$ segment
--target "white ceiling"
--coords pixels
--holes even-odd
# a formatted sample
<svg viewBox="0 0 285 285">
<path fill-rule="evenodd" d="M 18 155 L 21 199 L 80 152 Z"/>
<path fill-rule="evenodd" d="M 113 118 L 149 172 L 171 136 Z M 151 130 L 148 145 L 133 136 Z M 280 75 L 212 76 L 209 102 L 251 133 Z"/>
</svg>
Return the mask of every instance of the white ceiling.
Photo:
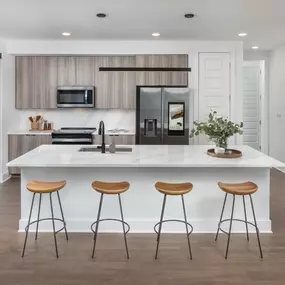
<svg viewBox="0 0 285 285">
<path fill-rule="evenodd" d="M 285 0 L 0 0 L 0 38 L 19 39 L 43 39 L 54 40 L 63 39 L 62 32 L 71 32 L 72 36 L 64 40 L 93 40 L 106 39 L 149 40 L 240 40 L 241 38 L 236 35 L 240 32 L 247 32 L 248 36 L 243 38 L 246 50 L 255 45 L 259 45 L 261 50 L 268 50 L 285 43 L 285 18 L 284 14 L 285 8 Z M 184 13 L 196 13 L 195 19 L 184 19 Z M 101 11 L 109 15 L 106 19 L 100 19 L 95 16 Z M 155 39 L 151 36 L 151 32 L 160 32 L 161 36 Z"/>
</svg>

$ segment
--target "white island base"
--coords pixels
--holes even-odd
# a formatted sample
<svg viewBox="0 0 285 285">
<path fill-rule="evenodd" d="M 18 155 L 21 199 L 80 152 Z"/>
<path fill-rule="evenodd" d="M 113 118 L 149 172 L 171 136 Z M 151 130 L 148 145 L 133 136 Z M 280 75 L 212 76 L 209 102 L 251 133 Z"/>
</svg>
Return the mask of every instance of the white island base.
<svg viewBox="0 0 285 285">
<path fill-rule="evenodd" d="M 125 221 L 129 223 L 131 228 L 130 232 L 143 233 L 154 233 L 153 227 L 159 221 L 163 199 L 163 195 L 156 190 L 154 184 L 158 181 L 173 182 L 191 182 L 194 186 L 192 191 L 184 196 L 188 220 L 193 226 L 194 232 L 209 233 L 216 232 L 225 194 L 217 185 L 218 181 L 233 183 L 249 181 L 255 182 L 260 187 L 256 194 L 252 194 L 258 226 L 261 232 L 271 232 L 271 224 L 269 212 L 270 191 L 269 190 L 270 168 L 236 167 L 125 167 L 59 167 L 23 167 L 21 171 L 21 218 L 19 224 L 19 231 L 23 232 L 27 224 L 32 197 L 32 193 L 26 190 L 26 184 L 32 180 L 53 181 L 66 180 L 68 185 L 59 192 L 67 225 L 67 231 L 72 232 L 90 232 L 90 225 L 96 220 L 100 195 L 91 186 L 92 181 L 96 180 L 109 181 L 127 181 L 131 184 L 131 188 L 121 195 Z M 119 205 L 117 195 L 104 195 L 101 218 L 120 218 Z M 167 196 L 165 218 L 183 219 L 183 212 L 180 196 Z M 101 222 L 98 231 L 107 232 L 122 232 L 122 224 L 114 222 Z M 185 232 L 185 225 L 178 223 L 164 223 L 162 232 Z M 235 218 L 244 219 L 244 212 L 242 198 L 237 196 L 234 214 Z M 42 201 L 41 218 L 50 217 L 49 195 L 45 194 Z M 232 195 L 228 195 L 224 218 L 229 218 L 232 205 Z M 47 221 L 40 224 L 39 231 L 52 231 L 52 223 Z M 245 232 L 245 224 L 236 222 L 233 225 L 233 232 Z M 246 205 L 248 220 L 253 221 L 251 207 L 248 196 L 246 198 Z M 53 205 L 56 217 L 60 217 L 57 197 L 53 193 Z M 32 219 L 36 219 L 39 195 L 36 195 Z M 31 232 L 35 230 L 35 225 L 30 228 Z M 249 227 L 250 231 L 255 232 L 254 228 Z M 227 230 L 228 226 L 224 224 L 223 228 Z"/>
</svg>

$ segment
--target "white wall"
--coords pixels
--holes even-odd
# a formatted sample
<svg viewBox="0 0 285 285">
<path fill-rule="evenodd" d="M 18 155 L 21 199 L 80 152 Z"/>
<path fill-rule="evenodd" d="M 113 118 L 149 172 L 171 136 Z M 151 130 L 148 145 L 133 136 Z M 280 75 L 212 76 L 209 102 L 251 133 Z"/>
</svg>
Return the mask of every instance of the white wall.
<svg viewBox="0 0 285 285">
<path fill-rule="evenodd" d="M 285 142 L 285 46 L 276 49 L 271 53 L 270 60 L 270 89 L 269 96 L 270 100 L 269 105 L 269 152 L 270 156 L 280 160 L 280 161 L 285 162 L 285 148 L 284 150 Z"/>
<path fill-rule="evenodd" d="M 2 136 L 3 138 L 2 131 L 2 126 L 3 122 L 2 117 L 2 90 L 3 86 L 2 73 L 2 61 L 0 58 L 0 184 L 2 181 L 2 160 L 3 162 L 2 155 Z M 1 41 L 1 38 L 0 40 L 0 53 L 4 52 L 5 51 L 5 47 L 4 42 Z"/>
<path fill-rule="evenodd" d="M 98 129 L 99 122 L 102 120 L 104 121 L 106 130 L 111 129 L 119 128 L 120 129 L 126 129 L 131 132 L 135 132 L 135 110 L 122 110 L 112 109 L 108 110 L 80 109 L 61 109 L 59 110 L 17 110 L 17 115 L 20 119 L 19 126 L 15 129 L 9 131 L 22 131 L 30 129 L 30 122 L 27 117 L 31 116 L 42 115 L 45 120 L 52 122 L 53 128 L 58 129 L 62 127 L 95 127 Z"/>
<path fill-rule="evenodd" d="M 9 130 L 14 128 L 19 125 L 19 118 L 15 109 L 15 57 L 8 54 L 5 50 L 3 45 L 2 48 L 2 55 L 0 71 L 0 105 L 1 133 L 1 145 L 0 149 L 1 155 L 0 183 L 8 177 L 8 170 L 6 166 L 8 159 L 8 138 L 7 134 Z"/>
</svg>

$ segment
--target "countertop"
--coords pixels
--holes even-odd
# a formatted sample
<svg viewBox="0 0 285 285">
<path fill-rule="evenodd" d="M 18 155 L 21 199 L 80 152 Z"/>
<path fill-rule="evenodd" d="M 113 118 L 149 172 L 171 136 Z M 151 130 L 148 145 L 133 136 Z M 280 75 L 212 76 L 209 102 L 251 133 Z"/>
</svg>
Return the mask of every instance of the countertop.
<svg viewBox="0 0 285 285">
<path fill-rule="evenodd" d="M 21 156 L 7 164 L 8 167 L 193 167 L 197 168 L 201 167 L 208 168 L 216 167 L 249 168 L 273 168 L 285 167 L 284 164 L 248 146 L 231 146 L 231 148 L 242 150 L 243 155 L 241 158 L 233 159 L 225 159 L 208 156 L 206 153 L 211 146 L 207 145 L 188 145 L 184 146 L 166 145 L 138 145 L 132 146 L 132 152 L 117 152 L 114 154 L 107 153 L 102 155 L 100 152 L 77 152 L 83 146 L 73 145 L 43 145 Z"/>
<path fill-rule="evenodd" d="M 14 131 L 8 132 L 8 135 L 51 135 L 51 132 L 39 132 L 25 131 L 17 130 L 19 131 Z M 135 136 L 135 131 L 121 132 L 112 132 L 106 131 L 105 135 L 109 136 L 114 135 L 120 136 L 123 135 Z M 98 135 L 98 131 L 96 131 L 92 134 L 94 135 Z"/>
</svg>

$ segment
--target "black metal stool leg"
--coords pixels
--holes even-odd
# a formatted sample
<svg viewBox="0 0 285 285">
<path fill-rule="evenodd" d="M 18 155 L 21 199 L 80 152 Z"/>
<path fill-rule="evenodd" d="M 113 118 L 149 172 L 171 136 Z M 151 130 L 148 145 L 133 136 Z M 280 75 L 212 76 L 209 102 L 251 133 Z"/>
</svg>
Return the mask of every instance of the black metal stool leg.
<svg viewBox="0 0 285 285">
<path fill-rule="evenodd" d="M 244 212 L 245 217 L 246 231 L 247 237 L 247 241 L 249 241 L 248 225 L 247 222 L 247 216 L 245 203 L 245 199 L 244 195 L 242 196 L 243 200 Z"/>
<path fill-rule="evenodd" d="M 163 202 L 161 215 L 160 220 L 159 230 L 157 240 L 157 244 L 155 258 L 156 260 L 158 256 L 158 251 L 160 242 L 160 238 L 162 226 L 163 217 L 165 208 L 166 200 L 166 196 L 167 196 L 165 193 L 164 197 Z"/>
<path fill-rule="evenodd" d="M 126 233 L 124 221 L 122 206 L 120 194 L 118 194 L 120 209 L 121 214 L 122 224 L 124 235 L 125 246 L 126 248 L 127 257 L 129 260 L 129 254 L 127 242 Z"/>
<path fill-rule="evenodd" d="M 55 227 L 54 214 L 53 210 L 52 197 L 52 195 L 51 197 L 52 193 L 50 193 L 50 203 L 51 211 L 52 219 L 53 229 L 54 239 L 55 245 L 56 255 L 57 259 L 59 257 L 58 252 L 57 241 Z"/>
<path fill-rule="evenodd" d="M 28 222 L 28 226 L 27 224 L 25 239 L 22 253 L 22 257 L 24 257 L 26 245 L 28 236 L 29 229 L 31 218 L 33 207 L 35 195 L 35 194 L 34 192 L 31 205 L 29 217 Z"/>
<path fill-rule="evenodd" d="M 66 227 L 66 224 L 64 216 L 61 202 L 59 193 L 57 190 L 57 195 L 60 208 L 62 218 L 64 225 L 65 232 L 66 238 L 67 242 L 68 240 L 68 235 Z"/>
<path fill-rule="evenodd" d="M 251 203 L 252 210 L 253 214 L 254 221 L 256 229 L 257 238 L 260 252 L 261 259 L 263 259 L 263 255 L 261 246 L 259 234 L 259 230 L 257 226 L 256 218 L 255 214 L 254 207 L 251 195 L 249 195 Z"/>
<path fill-rule="evenodd" d="M 100 216 L 102 207 L 103 197 L 104 194 L 102 192 L 100 199 L 99 207 L 97 217 L 96 229 L 94 235 L 94 241 L 92 254 L 92 258 L 94 258 L 96 244 L 98 231 Z"/>
<path fill-rule="evenodd" d="M 218 226 L 217 232 L 216 234 L 215 241 L 217 241 L 218 236 L 220 228 L 220 224 L 222 220 L 224 211 L 227 198 L 228 193 L 226 193 L 224 200 L 223 206 L 221 214 L 220 219 Z"/>
<path fill-rule="evenodd" d="M 230 224 L 228 236 L 228 238 L 226 252 L 225 259 L 227 259 L 229 246 L 231 236 L 232 224 L 234 211 L 235 201 L 235 195 L 233 195 L 233 200 L 232 211 L 231 215 Z"/>
<path fill-rule="evenodd" d="M 37 240 L 38 234 L 39 220 L 40 216 L 41 204 L 42 194 L 40 194 L 39 202 L 38 215 L 37 220 L 37 224 L 36 231 L 35 240 Z"/>
<path fill-rule="evenodd" d="M 181 195 L 182 202 L 184 215 L 186 230 L 187 238 L 188 242 L 188 246 L 189 250 L 190 258 L 192 261 L 192 254 L 190 240 L 188 229 L 187 223 L 187 219 L 185 206 L 184 199 L 183 195 Z"/>
</svg>

